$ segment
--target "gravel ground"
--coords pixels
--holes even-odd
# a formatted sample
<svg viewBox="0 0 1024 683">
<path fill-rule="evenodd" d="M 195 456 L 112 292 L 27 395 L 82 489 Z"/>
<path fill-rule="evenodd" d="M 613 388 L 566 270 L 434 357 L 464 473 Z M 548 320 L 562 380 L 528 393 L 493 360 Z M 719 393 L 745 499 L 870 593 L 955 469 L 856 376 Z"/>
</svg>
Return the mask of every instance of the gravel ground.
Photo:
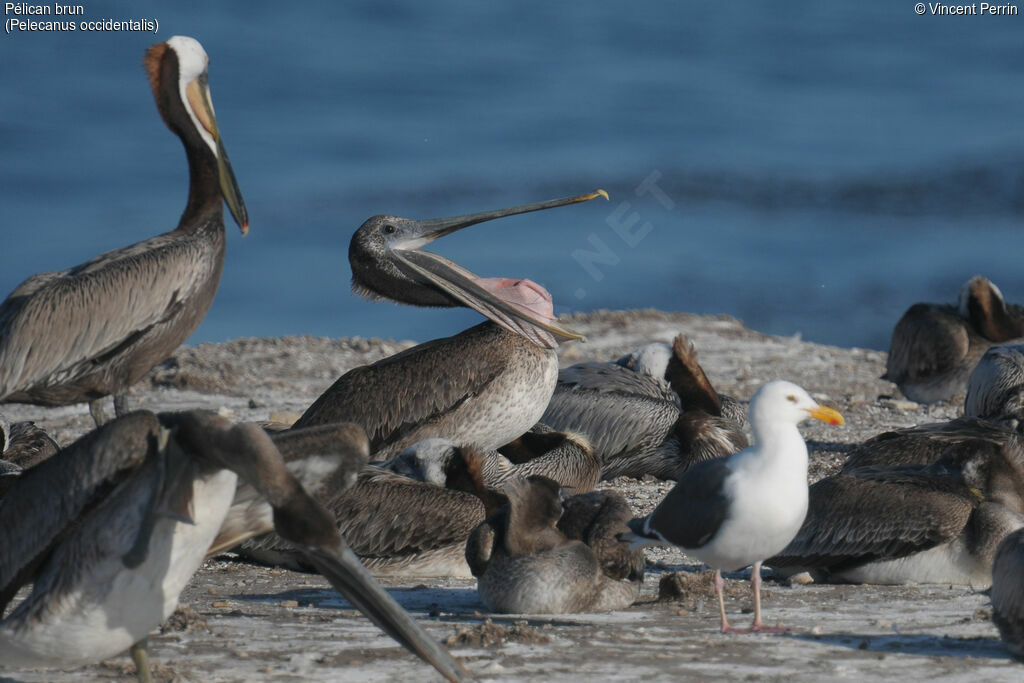
<svg viewBox="0 0 1024 683">
<path fill-rule="evenodd" d="M 723 637 L 717 631 L 717 611 L 706 573 L 693 561 L 672 550 L 648 550 L 649 568 L 640 602 L 627 610 L 604 614 L 488 617 L 477 599 L 472 580 L 385 581 L 395 598 L 482 679 L 528 680 L 728 678 L 855 679 L 1021 680 L 1022 668 L 1004 651 L 991 620 L 988 595 L 964 587 L 790 585 L 765 578 L 764 605 L 767 622 L 780 621 L 798 629 L 784 636 L 758 635 Z M 420 680 L 435 674 L 381 633 L 316 576 L 260 567 L 220 558 L 204 565 L 181 598 L 186 608 L 149 641 L 158 680 L 316 679 L 365 681 Z M 785 378 L 804 386 L 816 399 L 842 411 L 848 423 L 840 429 L 812 421 L 801 428 L 811 449 L 811 481 L 834 472 L 851 446 L 884 430 L 950 419 L 960 413 L 961 399 L 925 407 L 903 399 L 893 384 L 883 381 L 885 353 L 825 346 L 750 331 L 734 318 L 640 311 L 581 314 L 568 320 L 590 340 L 560 349 L 563 366 L 584 360 L 609 360 L 648 341 L 669 341 L 681 331 L 693 339 L 706 372 L 719 391 L 747 400 L 762 382 Z M 286 337 L 184 347 L 132 390 L 132 406 L 158 410 L 210 407 L 236 420 L 292 420 L 344 371 L 410 346 L 410 341 Z M 65 444 L 92 425 L 85 406 L 51 409 L 9 404 L 3 410 L 12 420 L 33 419 Z M 6 672 L 17 680 L 34 681 L 126 678 L 134 671 L 127 656 L 63 675 L 53 671 Z M 639 515 L 652 509 L 670 487 L 667 483 L 622 478 L 602 485 L 623 491 Z M 746 573 L 729 575 L 727 608 L 732 621 L 741 625 L 751 608 Z M 659 582 L 667 576 L 683 589 L 674 599 L 659 599 Z"/>
</svg>

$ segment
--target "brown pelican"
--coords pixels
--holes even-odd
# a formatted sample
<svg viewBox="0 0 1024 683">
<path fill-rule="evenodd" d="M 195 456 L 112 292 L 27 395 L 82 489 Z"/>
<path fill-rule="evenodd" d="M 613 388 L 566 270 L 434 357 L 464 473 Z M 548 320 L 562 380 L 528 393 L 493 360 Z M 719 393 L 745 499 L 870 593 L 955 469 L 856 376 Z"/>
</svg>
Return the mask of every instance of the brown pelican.
<svg viewBox="0 0 1024 683">
<path fill-rule="evenodd" d="M 232 502 L 238 478 L 243 478 L 270 503 L 275 531 L 291 541 L 330 582 L 387 633 L 434 666 L 451 681 L 467 678 L 464 670 L 377 585 L 342 541 L 330 514 L 309 497 L 284 466 L 281 456 L 266 434 L 254 424 L 234 426 L 215 415 L 198 411 L 178 414 L 130 413 L 87 435 L 52 458 L 25 472 L 13 489 L 0 502 L 0 614 L 21 586 L 32 581 L 32 593 L 0 622 L 0 667 L 76 666 L 109 658 L 131 647 L 142 679 L 146 674 L 145 637 L 173 612 L 181 590 L 201 563 Z M 317 457 L 344 456 L 344 443 Z"/>
<path fill-rule="evenodd" d="M 1024 335 L 1024 308 L 1005 302 L 999 289 L 985 277 L 975 276 L 962 287 L 957 305 L 918 303 L 908 309 L 894 329 L 884 379 L 894 382 L 906 397 L 917 402 L 928 403 L 947 399 L 964 391 L 971 371 L 988 347 Z"/>
<path fill-rule="evenodd" d="M 488 490 L 498 490 L 504 481 L 515 477 L 524 478 L 531 475 L 543 476 L 554 481 L 569 494 L 590 492 L 600 481 L 602 463 L 586 438 L 579 434 L 558 432 L 542 426 L 529 432 L 497 451 L 479 452 L 482 464 L 484 486 Z M 464 450 L 450 439 L 434 438 L 421 441 L 379 466 L 410 478 L 450 487 L 458 487 L 452 481 L 452 464 L 465 457 Z M 463 490 L 472 490 L 464 485 Z"/>
<path fill-rule="evenodd" d="M 581 432 L 592 442 L 603 463 L 602 479 L 610 479 L 619 476 L 641 477 L 647 474 L 666 479 L 678 479 L 693 463 L 734 453 L 749 445 L 738 421 L 731 419 L 725 408 L 734 416 L 737 410 L 735 399 L 725 399 L 716 392 L 700 366 L 692 343 L 683 335 L 677 335 L 671 348 L 663 344 L 648 345 L 614 363 L 580 363 L 560 371 L 556 389 L 541 419 L 542 424 L 555 429 Z"/>
<path fill-rule="evenodd" d="M 964 415 L 981 417 L 1002 425 L 1009 429 L 1018 430 L 1024 420 L 1024 344 L 1001 344 L 988 349 L 976 365 L 969 378 L 964 407 Z"/>
<path fill-rule="evenodd" d="M 34 422 L 28 421 L 9 423 L 4 416 L 0 413 L 0 458 L 10 462 L 22 469 L 27 469 L 55 454 L 59 449 L 57 443 L 42 429 L 37 426 Z"/>
<path fill-rule="evenodd" d="M 754 601 L 753 631 L 778 631 L 762 623 L 760 605 L 760 569 L 763 560 L 785 547 L 799 530 L 807 510 L 807 448 L 796 426 L 809 416 L 838 426 L 844 422 L 842 416 L 834 410 L 820 406 L 799 386 L 786 381 L 774 381 L 762 386 L 750 401 L 750 419 L 754 440 L 752 446 L 727 458 L 703 461 L 690 468 L 653 512 L 648 517 L 631 521 L 632 536 L 639 541 L 675 545 L 715 569 L 715 584 L 723 633 L 738 632 L 728 624 L 723 601 L 721 569 L 735 570 L 753 564 L 751 582 Z"/>
<path fill-rule="evenodd" d="M 810 487 L 808 514 L 798 534 L 785 549 L 766 563 L 784 572 L 809 570 L 825 578 L 851 582 L 889 584 L 922 583 L 963 584 L 985 589 L 992 581 L 992 562 L 998 544 L 1008 533 L 1024 525 L 1024 441 L 1009 433 L 1003 442 L 987 439 L 967 440 L 951 444 L 940 458 L 930 465 L 889 468 L 860 468 L 824 479 Z"/>
<path fill-rule="evenodd" d="M 225 200 L 244 235 L 248 228 L 248 217 L 216 123 L 207 80 L 208 58 L 200 43 L 189 37 L 175 36 L 148 49 L 144 61 L 158 109 L 167 126 L 183 141 L 191 177 L 187 204 L 176 229 L 138 243 L 106 253 L 68 270 L 36 274 L 21 283 L 0 306 L 0 402 L 22 402 L 54 406 L 88 401 L 97 425 L 104 421 L 101 398 L 114 393 L 117 413 L 124 412 L 124 392 L 182 343 L 201 322 L 211 304 L 219 283 L 225 255 L 225 233 L 221 203 Z"/>
<path fill-rule="evenodd" d="M 996 552 L 992 572 L 991 602 L 993 607 L 992 618 L 998 629 L 1002 639 L 1014 656 L 1024 659 L 1024 580 L 1024 528 L 1008 535 L 1002 542 Z"/>
<path fill-rule="evenodd" d="M 419 221 L 391 216 L 375 216 L 366 221 L 352 237 L 349 253 L 355 291 L 368 297 L 422 306 L 471 307 L 491 319 L 454 336 L 431 341 L 369 365 L 350 370 L 319 397 L 296 423 L 297 427 L 340 422 L 358 423 L 366 429 L 375 458 L 387 460 L 408 446 L 430 437 L 447 437 L 461 444 L 492 450 L 524 434 L 540 417 L 552 393 L 557 376 L 556 339 L 577 339 L 581 336 L 561 326 L 554 317 L 551 295 L 535 282 L 502 278 L 481 278 L 454 263 L 420 248 L 437 238 L 483 221 L 585 201 L 608 194 L 600 190 L 586 195 L 450 218 Z"/>
<path fill-rule="evenodd" d="M 341 533 L 366 566 L 377 576 L 471 576 L 465 557 L 466 538 L 484 519 L 493 492 L 509 479 L 539 472 L 582 490 L 597 483 L 601 465 L 592 452 L 571 437 L 556 435 L 523 439 L 530 447 L 550 449 L 530 462 L 516 465 L 497 453 L 459 447 L 449 440 L 433 439 L 416 445 L 382 466 L 364 466 L 351 489 L 339 486 L 333 476 L 311 462 L 310 454 L 323 450 L 314 441 L 366 443 L 366 436 L 355 425 L 324 425 L 286 431 L 272 436 L 288 465 L 319 501 L 335 515 Z M 265 519 L 262 531 L 270 531 L 268 507 L 253 488 L 242 484 L 212 551 L 228 550 L 244 537 L 231 529 L 240 523 L 248 532 L 257 528 L 254 519 Z M 253 560 L 300 569 L 308 568 L 307 563 L 275 534 L 243 543 L 239 551 Z M 470 467 L 480 470 L 475 480 L 470 473 Z"/>
<path fill-rule="evenodd" d="M 27 469 L 55 454 L 60 448 L 47 433 L 32 422 L 28 421 L 9 423 L 4 416 L 0 413 L 0 498 L 13 486 L 24 469 Z"/>
<path fill-rule="evenodd" d="M 842 472 L 846 473 L 865 467 L 884 468 L 898 466 L 925 466 L 934 462 L 952 446 L 969 442 L 987 441 L 1000 446 L 1012 439 L 1014 433 L 997 423 L 974 417 L 962 417 L 943 423 L 927 424 L 883 433 L 875 436 L 854 448 L 843 463 Z"/>
<path fill-rule="evenodd" d="M 478 581 L 478 595 L 489 610 L 505 613 L 566 613 L 623 609 L 635 601 L 643 579 L 645 562 L 641 551 L 630 551 L 627 543 L 616 539 L 617 534 L 626 532 L 631 510 L 623 498 L 614 492 L 595 492 L 570 498 L 564 501 L 558 484 L 544 477 L 531 476 L 507 481 L 502 489 L 508 503 L 475 529 L 466 546 L 466 559 Z"/>
</svg>

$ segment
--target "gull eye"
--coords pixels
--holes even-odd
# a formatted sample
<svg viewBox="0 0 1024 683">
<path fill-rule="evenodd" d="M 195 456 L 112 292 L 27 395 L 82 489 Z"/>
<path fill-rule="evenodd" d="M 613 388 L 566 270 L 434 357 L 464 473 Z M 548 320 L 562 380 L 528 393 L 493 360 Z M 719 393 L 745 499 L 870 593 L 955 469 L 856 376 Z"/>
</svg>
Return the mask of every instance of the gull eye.
<svg viewBox="0 0 1024 683">
<path fill-rule="evenodd" d="M 791 402 L 793 403 L 797 403 L 797 397 L 794 395 L 790 394 L 786 396 L 786 400 Z"/>
<path fill-rule="evenodd" d="M 395 226 L 391 224 L 385 224 L 383 228 L 383 233 L 389 235 L 394 234 L 397 230 Z"/>
</svg>

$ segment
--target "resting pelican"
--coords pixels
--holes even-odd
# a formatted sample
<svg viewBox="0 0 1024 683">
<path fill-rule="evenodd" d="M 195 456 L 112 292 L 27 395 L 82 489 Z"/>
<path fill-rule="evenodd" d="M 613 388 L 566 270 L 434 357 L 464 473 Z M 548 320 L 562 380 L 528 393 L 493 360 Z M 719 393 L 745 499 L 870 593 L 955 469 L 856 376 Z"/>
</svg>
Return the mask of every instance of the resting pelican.
<svg viewBox="0 0 1024 683">
<path fill-rule="evenodd" d="M 671 347 L 662 343 L 649 344 L 613 363 L 590 362 L 577 364 L 560 371 L 556 389 L 541 419 L 542 424 L 555 429 L 578 431 L 590 440 L 603 463 L 602 478 L 654 476 L 665 479 L 678 479 L 693 463 L 734 453 L 749 445 L 741 427 L 742 419 L 738 401 L 718 394 L 698 362 L 695 346 L 681 333 L 675 338 Z"/>
<path fill-rule="evenodd" d="M 380 588 L 344 543 L 329 512 L 316 503 L 289 472 L 270 438 L 255 424 L 234 426 L 214 414 L 197 411 L 175 414 L 133 413 L 120 417 L 24 473 L 0 503 L 0 615 L 22 585 L 32 582 L 32 593 L 0 622 L 0 667 L 70 667 L 100 661 L 131 648 L 142 679 L 148 674 L 145 637 L 171 614 L 184 587 L 203 560 L 230 507 L 239 477 L 258 491 L 271 509 L 272 527 L 298 549 L 346 597 L 391 636 L 438 669 L 448 680 L 462 680 L 469 675 Z M 355 470 L 366 458 L 365 450 L 352 453 L 343 442 L 315 456 Z"/>
<path fill-rule="evenodd" d="M 1024 528 L 1008 535 L 1002 542 L 997 550 L 993 563 L 991 596 L 992 606 L 992 618 L 1000 633 L 1001 638 L 1013 655 L 1018 658 L 1024 658 L 1024 583 L 1021 579 L 1024 574 Z"/>
<path fill-rule="evenodd" d="M 155 365 L 162 361 L 196 329 L 210 307 L 219 284 L 225 256 L 225 233 L 222 202 L 226 202 L 244 235 L 248 229 L 248 216 L 215 120 L 207 78 L 208 57 L 196 39 L 176 36 L 147 50 L 144 62 L 158 109 L 166 125 L 182 140 L 188 161 L 190 182 L 187 204 L 176 229 L 138 243 L 108 252 L 68 270 L 36 274 L 21 283 L 0 306 L 0 402 L 21 402 L 52 406 L 88 402 L 97 426 L 105 421 L 101 399 L 113 393 L 117 414 L 125 412 L 125 392 Z"/>
<path fill-rule="evenodd" d="M 988 347 L 1024 335 L 1024 308 L 1006 303 L 998 287 L 982 276 L 975 276 L 962 287 L 957 305 L 918 303 L 908 309 L 894 329 L 887 362 L 887 369 L 882 378 L 896 383 L 903 394 L 914 402 L 929 403 L 946 399 L 965 391 L 970 373 Z"/>
<path fill-rule="evenodd" d="M 374 459 L 386 460 L 411 445 L 430 437 L 443 437 L 491 451 L 519 437 L 538 421 L 554 390 L 558 369 L 555 349 L 558 339 L 581 339 L 580 335 L 560 325 L 554 317 L 551 295 L 539 285 L 527 279 L 481 278 L 441 256 L 420 250 L 427 243 L 458 230 L 493 219 L 586 201 L 607 194 L 599 189 L 589 194 L 505 209 L 441 219 L 419 221 L 391 216 L 375 216 L 366 221 L 354 234 L 348 249 L 355 291 L 368 297 L 422 306 L 471 307 L 490 319 L 455 336 L 427 342 L 375 363 L 350 370 L 323 393 L 296 423 L 296 427 L 342 422 L 359 424 L 367 431 Z"/>
<path fill-rule="evenodd" d="M 809 570 L 826 578 L 851 582 L 885 584 L 930 583 L 969 585 L 984 589 L 992 582 L 992 562 L 998 545 L 1008 533 L 1024 525 L 1024 441 L 1009 431 L 1004 439 L 969 439 L 949 443 L 942 456 L 928 466 L 860 467 L 819 481 L 810 488 L 808 514 L 796 537 L 782 552 L 765 562 L 775 568 L 791 572 Z"/>
<path fill-rule="evenodd" d="M 534 474 L 543 474 L 576 491 L 587 490 L 599 481 L 600 463 L 586 444 L 573 437 L 559 434 L 525 435 L 516 455 L 531 447 L 545 452 L 517 466 L 498 453 L 457 446 L 449 440 L 431 439 L 416 445 L 385 464 L 363 466 L 351 487 L 337 479 L 337 471 L 318 462 L 315 456 L 330 444 L 349 443 L 351 448 L 367 449 L 366 435 L 355 425 L 336 424 L 288 430 L 272 435 L 288 466 L 316 499 L 335 515 L 341 533 L 368 569 L 377 576 L 471 576 L 465 557 L 466 538 L 486 518 L 488 504 L 497 505 L 495 491 L 508 480 Z M 242 484 L 211 551 L 227 550 L 254 532 L 272 532 L 269 505 L 259 500 L 259 491 Z M 301 569 L 309 568 L 307 562 L 275 533 L 243 543 L 238 552 L 257 561 Z M 479 471 L 475 480 L 470 470 Z"/>
<path fill-rule="evenodd" d="M 507 480 L 501 490 L 509 502 L 476 528 L 466 543 L 466 559 L 478 581 L 478 594 L 489 610 L 505 613 L 566 613 L 623 609 L 635 600 L 643 580 L 645 561 L 642 551 L 628 549 L 628 542 L 617 540 L 616 535 L 627 532 L 632 509 L 621 495 L 605 490 L 564 499 L 558 484 L 544 477 L 534 476 Z"/>
</svg>

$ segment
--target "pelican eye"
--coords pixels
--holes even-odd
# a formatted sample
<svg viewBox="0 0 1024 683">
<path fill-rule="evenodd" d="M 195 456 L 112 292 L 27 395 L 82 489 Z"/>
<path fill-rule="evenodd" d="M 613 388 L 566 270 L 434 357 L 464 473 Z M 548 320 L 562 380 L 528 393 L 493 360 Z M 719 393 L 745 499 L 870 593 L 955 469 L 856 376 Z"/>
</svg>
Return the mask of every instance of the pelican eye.
<svg viewBox="0 0 1024 683">
<path fill-rule="evenodd" d="M 786 400 L 787 400 L 793 403 L 797 403 L 797 397 L 791 394 L 786 396 Z"/>
<path fill-rule="evenodd" d="M 389 224 L 385 224 L 383 228 L 383 233 L 390 235 L 395 233 L 397 229 L 394 225 Z"/>
</svg>

